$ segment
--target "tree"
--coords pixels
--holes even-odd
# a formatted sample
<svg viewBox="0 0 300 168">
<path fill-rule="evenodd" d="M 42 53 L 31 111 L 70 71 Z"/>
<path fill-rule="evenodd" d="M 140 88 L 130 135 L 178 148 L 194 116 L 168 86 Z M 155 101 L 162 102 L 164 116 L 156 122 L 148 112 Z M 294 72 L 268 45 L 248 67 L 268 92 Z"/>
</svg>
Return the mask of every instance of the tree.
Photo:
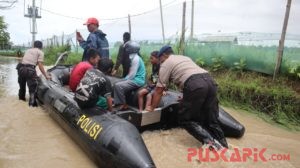
<svg viewBox="0 0 300 168">
<path fill-rule="evenodd" d="M 5 49 L 10 48 L 11 44 L 10 43 L 10 35 L 7 31 L 7 25 L 4 21 L 4 17 L 2 16 L 0 16 L 0 49 L 4 49 L 5 47 Z"/>
<path fill-rule="evenodd" d="M 15 3 L 16 4 L 18 0 L 0 0 L 0 10 L 8 9 L 14 7 Z"/>
</svg>

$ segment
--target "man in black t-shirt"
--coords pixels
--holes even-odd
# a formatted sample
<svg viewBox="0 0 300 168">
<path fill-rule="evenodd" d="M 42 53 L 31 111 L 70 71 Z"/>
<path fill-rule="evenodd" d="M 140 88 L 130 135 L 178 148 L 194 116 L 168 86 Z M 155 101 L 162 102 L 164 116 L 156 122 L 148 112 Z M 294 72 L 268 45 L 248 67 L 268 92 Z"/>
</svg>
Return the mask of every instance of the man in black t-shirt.
<svg viewBox="0 0 300 168">
<path fill-rule="evenodd" d="M 96 105 L 102 108 L 107 110 L 112 111 L 112 102 L 111 91 L 112 93 L 111 82 L 107 78 L 100 70 L 96 69 L 91 69 L 87 71 L 77 87 L 76 90 L 74 99 L 78 104 L 80 108 L 88 108 L 92 107 Z"/>
</svg>

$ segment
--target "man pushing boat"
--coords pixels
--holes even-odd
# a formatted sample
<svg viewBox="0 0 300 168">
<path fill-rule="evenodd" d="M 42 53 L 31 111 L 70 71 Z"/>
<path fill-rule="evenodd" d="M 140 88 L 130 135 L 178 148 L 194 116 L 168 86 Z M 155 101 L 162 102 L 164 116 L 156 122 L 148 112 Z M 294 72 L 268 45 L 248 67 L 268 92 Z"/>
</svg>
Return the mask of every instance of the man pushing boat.
<svg viewBox="0 0 300 168">
<path fill-rule="evenodd" d="M 191 134 L 193 135 L 197 135 L 196 138 L 206 144 L 210 144 L 218 149 L 222 148 L 219 143 L 224 147 L 229 148 L 223 132 L 218 122 L 219 111 L 217 95 L 217 85 L 208 72 L 196 64 L 188 57 L 180 55 L 174 55 L 171 47 L 167 45 L 161 48 L 158 55 L 160 60 L 160 66 L 159 77 L 153 96 L 152 105 L 145 109 L 148 111 L 153 111 L 158 106 L 164 90 L 166 89 L 169 82 L 172 82 L 178 86 L 183 92 L 183 98 L 180 104 L 181 108 L 177 113 L 178 123 L 189 132 L 203 132 L 203 134 Z M 208 139 L 205 133 L 213 135 L 213 139 Z"/>
</svg>

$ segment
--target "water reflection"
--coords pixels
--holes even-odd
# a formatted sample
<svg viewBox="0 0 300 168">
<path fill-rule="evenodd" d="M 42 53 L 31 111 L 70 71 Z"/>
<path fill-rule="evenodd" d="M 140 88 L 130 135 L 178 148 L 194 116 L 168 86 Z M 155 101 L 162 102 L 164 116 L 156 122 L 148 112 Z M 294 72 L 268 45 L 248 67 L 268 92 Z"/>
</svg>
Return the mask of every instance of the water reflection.
<svg viewBox="0 0 300 168">
<path fill-rule="evenodd" d="M 17 72 L 15 68 L 19 60 L 15 58 L 7 57 L 0 56 L 0 96 L 16 95 L 18 92 L 18 84 L 17 79 L 18 77 Z"/>
</svg>

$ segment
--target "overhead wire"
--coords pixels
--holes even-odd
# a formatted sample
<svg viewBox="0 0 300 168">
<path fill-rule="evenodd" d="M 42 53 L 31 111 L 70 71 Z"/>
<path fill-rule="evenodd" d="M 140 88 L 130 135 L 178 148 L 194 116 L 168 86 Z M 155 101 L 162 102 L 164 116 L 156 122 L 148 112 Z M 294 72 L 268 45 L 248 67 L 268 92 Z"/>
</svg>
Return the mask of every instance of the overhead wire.
<svg viewBox="0 0 300 168">
<path fill-rule="evenodd" d="M 41 11 L 42 10 L 51 14 L 64 17 L 78 20 L 85 20 L 85 18 L 71 16 L 55 12 L 52 11 L 41 7 Z M 158 9 L 160 8 L 158 7 L 141 13 L 130 15 L 130 17 L 135 17 L 147 14 L 157 10 Z M 100 20 L 112 21 L 124 19 L 126 19 L 129 17 L 127 16 L 122 16 L 124 17 L 108 18 L 104 18 Z M 163 7 L 165 7 L 169 6 L 179 0 L 174 0 L 168 3 L 163 5 Z"/>
<path fill-rule="evenodd" d="M 5 0 L 1 0 L 0 3 L 5 5 L 0 5 L 0 9 L 3 10 L 10 9 L 14 7 L 14 6 L 18 1 L 17 0 L 11 1 Z"/>
<path fill-rule="evenodd" d="M 40 9 L 51 14 L 67 18 L 79 20 L 85 20 L 86 18 L 77 17 L 73 16 L 66 15 L 61 13 L 55 12 L 48 9 L 44 8 L 40 5 Z M 111 24 L 115 24 L 119 21 L 123 19 L 128 19 L 128 16 L 122 16 L 124 17 L 108 18 L 104 18 L 100 20 L 113 21 L 109 23 L 105 23 L 101 25 Z M 144 12 L 130 15 L 130 17 L 136 17 L 148 14 L 160 9 L 159 5 L 158 7 L 148 10 Z M 178 5 L 183 0 L 174 0 L 170 2 L 162 5 L 162 8 L 166 8 L 171 6 L 174 5 Z M 189 0 L 185 2 L 189 2 L 192 0 Z M 180 2 L 176 3 L 177 1 L 181 1 Z M 196 0 L 194 1 L 199 1 L 197 0 Z"/>
</svg>

